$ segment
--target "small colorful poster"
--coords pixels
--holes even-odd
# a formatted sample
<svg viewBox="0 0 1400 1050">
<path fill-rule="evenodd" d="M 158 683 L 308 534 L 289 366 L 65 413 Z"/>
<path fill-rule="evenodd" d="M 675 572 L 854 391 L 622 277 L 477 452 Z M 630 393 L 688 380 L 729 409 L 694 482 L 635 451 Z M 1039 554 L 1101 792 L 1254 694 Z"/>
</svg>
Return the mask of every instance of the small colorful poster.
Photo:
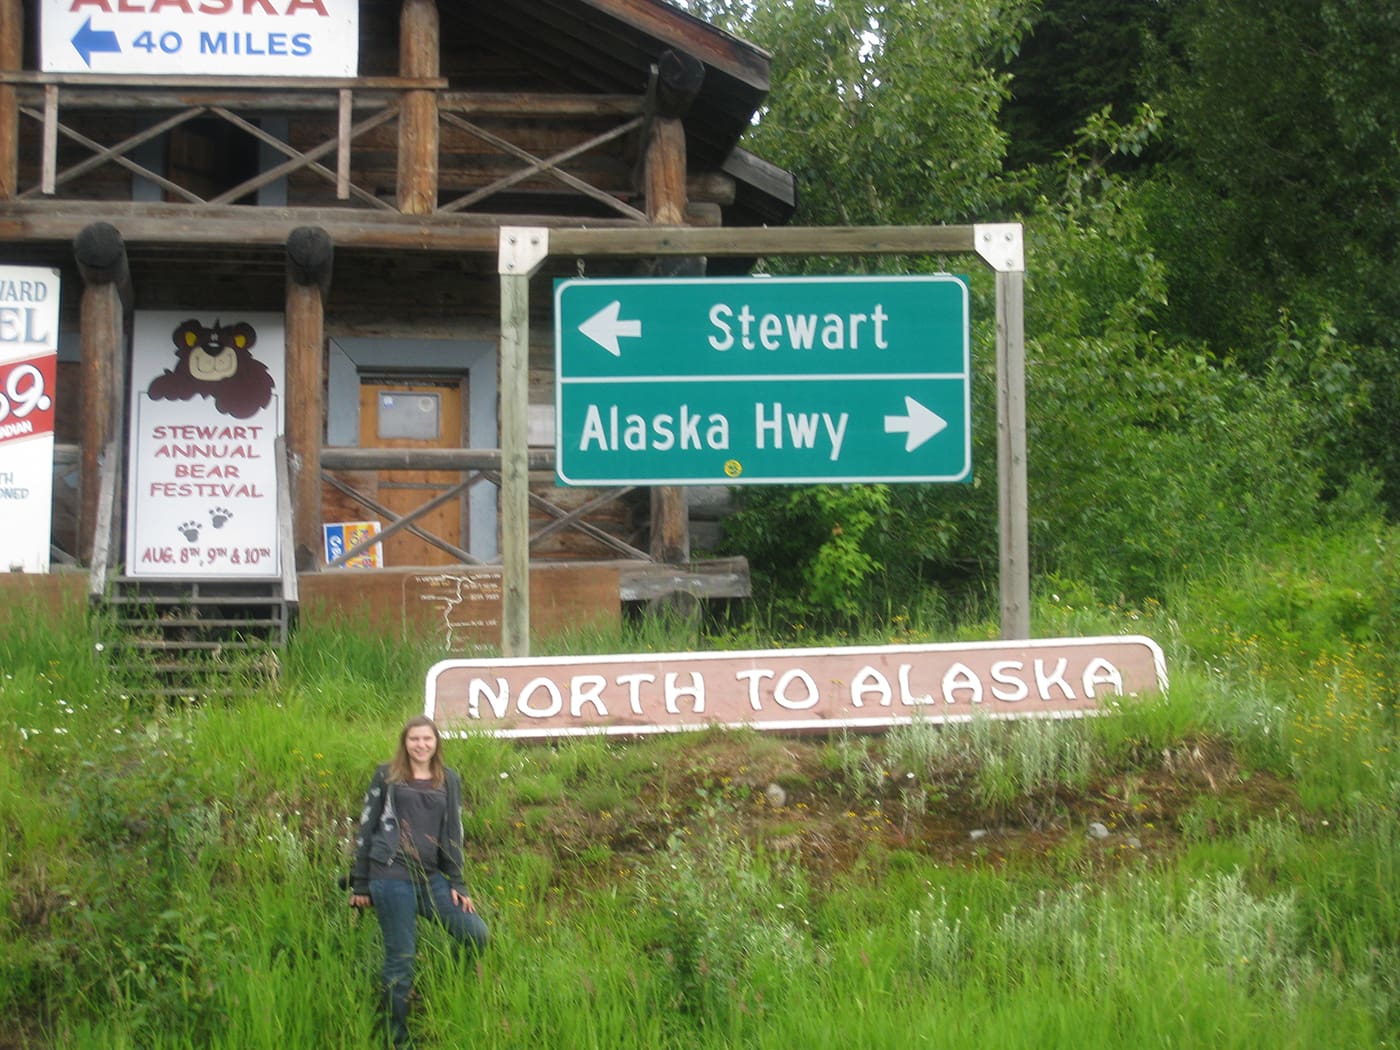
<svg viewBox="0 0 1400 1050">
<path fill-rule="evenodd" d="M 48 572 L 50 561 L 54 426 L 54 391 L 56 375 L 60 280 L 57 269 L 0 265 L 0 513 L 6 525 L 0 532 L 0 571 Z"/>
<path fill-rule="evenodd" d="M 136 312 L 133 328 L 132 394 L 127 527 L 127 571 L 130 576 L 176 578 L 275 578 L 280 575 L 276 442 L 283 429 L 281 392 L 284 384 L 285 330 L 282 315 L 227 311 L 195 313 L 167 311 Z"/>
<path fill-rule="evenodd" d="M 379 521 L 352 522 L 328 523 L 323 526 L 325 542 L 325 560 L 328 565 L 334 563 L 347 552 L 380 532 Z M 383 568 L 382 544 L 376 543 L 343 562 L 339 568 Z"/>
</svg>

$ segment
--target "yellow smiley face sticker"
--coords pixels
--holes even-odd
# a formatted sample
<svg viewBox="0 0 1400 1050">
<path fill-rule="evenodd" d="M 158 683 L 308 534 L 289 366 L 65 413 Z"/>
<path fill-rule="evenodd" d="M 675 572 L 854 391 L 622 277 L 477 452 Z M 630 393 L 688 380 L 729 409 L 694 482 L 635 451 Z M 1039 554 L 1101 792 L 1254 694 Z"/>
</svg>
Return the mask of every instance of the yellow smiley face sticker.
<svg viewBox="0 0 1400 1050">
<path fill-rule="evenodd" d="M 723 469 L 726 476 L 733 478 L 741 475 L 743 470 L 742 464 L 738 461 L 733 459 L 725 461 Z"/>
</svg>

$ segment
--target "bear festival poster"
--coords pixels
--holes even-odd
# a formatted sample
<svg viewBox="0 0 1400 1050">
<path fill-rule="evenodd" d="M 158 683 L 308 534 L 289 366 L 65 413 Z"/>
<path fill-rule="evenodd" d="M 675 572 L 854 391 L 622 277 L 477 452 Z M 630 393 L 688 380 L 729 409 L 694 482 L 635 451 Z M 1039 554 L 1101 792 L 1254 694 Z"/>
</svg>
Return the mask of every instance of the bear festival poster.
<svg viewBox="0 0 1400 1050">
<path fill-rule="evenodd" d="M 139 311 L 134 316 L 128 487 L 127 573 L 133 577 L 274 579 L 280 575 L 276 443 L 283 430 L 283 395 L 285 376 L 285 328 L 282 314 L 233 310 Z"/>
</svg>

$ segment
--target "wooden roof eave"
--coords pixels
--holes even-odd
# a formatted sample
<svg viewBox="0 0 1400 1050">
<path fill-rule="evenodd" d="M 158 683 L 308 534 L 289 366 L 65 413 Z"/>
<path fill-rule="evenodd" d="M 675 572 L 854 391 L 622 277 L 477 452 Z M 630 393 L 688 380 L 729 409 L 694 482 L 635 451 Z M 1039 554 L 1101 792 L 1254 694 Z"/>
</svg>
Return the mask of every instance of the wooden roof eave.
<svg viewBox="0 0 1400 1050">
<path fill-rule="evenodd" d="M 661 0 L 581 0 L 585 5 L 700 60 L 709 68 L 723 73 L 762 96 L 770 90 L 771 54 Z"/>
</svg>

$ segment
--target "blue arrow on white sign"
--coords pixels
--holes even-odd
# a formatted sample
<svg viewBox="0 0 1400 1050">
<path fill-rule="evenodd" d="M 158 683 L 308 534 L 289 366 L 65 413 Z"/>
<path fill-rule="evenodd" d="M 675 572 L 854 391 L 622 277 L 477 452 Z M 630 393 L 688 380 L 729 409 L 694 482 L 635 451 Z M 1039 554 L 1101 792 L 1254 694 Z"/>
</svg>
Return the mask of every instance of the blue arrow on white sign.
<svg viewBox="0 0 1400 1050">
<path fill-rule="evenodd" d="M 72 44 L 88 67 L 91 67 L 91 54 L 101 52 L 120 53 L 121 47 L 115 32 L 108 30 L 94 30 L 91 24 L 90 16 L 72 38 Z"/>
</svg>

